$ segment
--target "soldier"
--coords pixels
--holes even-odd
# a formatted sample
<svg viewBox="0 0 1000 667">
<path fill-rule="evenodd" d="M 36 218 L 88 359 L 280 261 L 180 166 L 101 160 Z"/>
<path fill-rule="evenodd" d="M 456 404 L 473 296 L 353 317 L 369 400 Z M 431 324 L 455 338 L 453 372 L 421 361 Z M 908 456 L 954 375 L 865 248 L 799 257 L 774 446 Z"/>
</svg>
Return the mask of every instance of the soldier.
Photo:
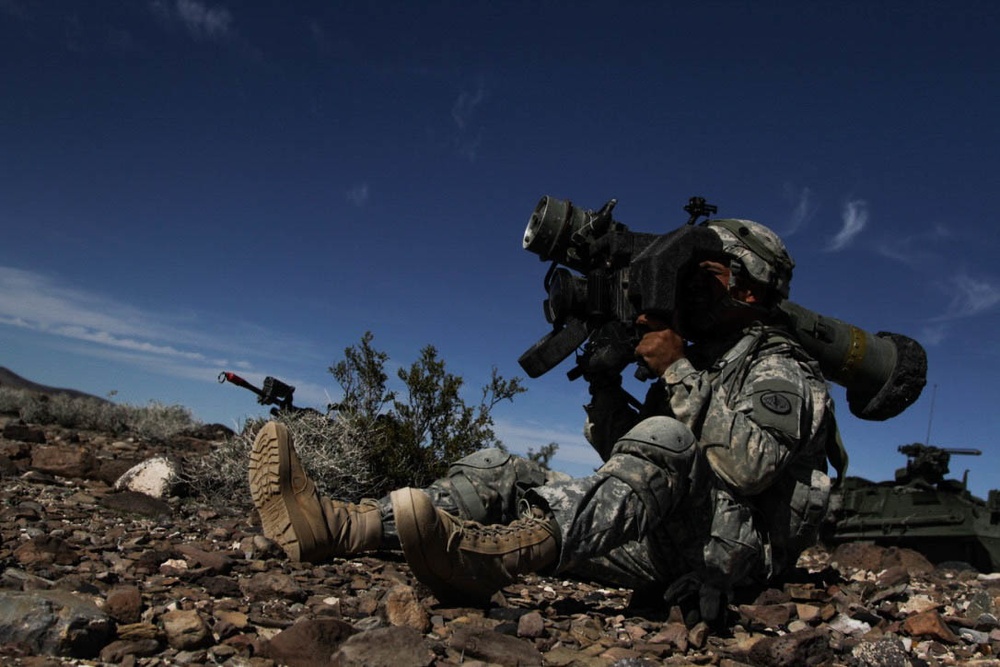
<svg viewBox="0 0 1000 667">
<path fill-rule="evenodd" d="M 768 228 L 748 220 L 722 219 L 706 223 L 722 240 L 723 254 L 698 263 L 673 322 L 642 312 L 635 321 L 642 334 L 634 353 L 656 376 L 640 409 L 633 409 L 618 372 L 586 374 L 592 398 L 587 410 L 586 435 L 605 463 L 592 475 L 578 480 L 547 472 L 529 461 L 490 449 L 462 459 L 428 489 L 400 489 L 386 498 L 350 504 L 321 497 L 302 470 L 285 427 L 273 422 L 262 428 L 255 441 L 250 466 L 250 486 L 266 535 L 280 544 L 292 559 L 314 561 L 400 547 L 415 575 L 442 599 L 483 600 L 527 572 L 570 573 L 612 585 L 664 591 L 666 601 L 693 600 L 704 619 L 716 619 L 733 587 L 763 583 L 793 565 L 802 549 L 814 542 L 832 488 L 826 472 L 827 453 L 840 446 L 830 398 L 818 365 L 781 326 L 775 307 L 787 294 L 794 264 L 781 240 Z"/>
</svg>

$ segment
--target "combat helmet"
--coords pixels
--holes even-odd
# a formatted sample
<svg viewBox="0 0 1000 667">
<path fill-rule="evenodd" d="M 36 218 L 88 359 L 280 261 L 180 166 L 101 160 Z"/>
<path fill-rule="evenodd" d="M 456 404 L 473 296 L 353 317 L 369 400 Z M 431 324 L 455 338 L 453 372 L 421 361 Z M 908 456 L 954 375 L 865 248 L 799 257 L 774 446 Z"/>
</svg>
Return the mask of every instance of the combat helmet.
<svg viewBox="0 0 1000 667">
<path fill-rule="evenodd" d="M 704 223 L 721 238 L 724 253 L 739 260 L 748 277 L 753 281 L 767 286 L 773 294 L 782 298 L 788 297 L 794 263 L 781 239 L 771 229 L 754 221 L 739 219 L 711 219 Z"/>
</svg>

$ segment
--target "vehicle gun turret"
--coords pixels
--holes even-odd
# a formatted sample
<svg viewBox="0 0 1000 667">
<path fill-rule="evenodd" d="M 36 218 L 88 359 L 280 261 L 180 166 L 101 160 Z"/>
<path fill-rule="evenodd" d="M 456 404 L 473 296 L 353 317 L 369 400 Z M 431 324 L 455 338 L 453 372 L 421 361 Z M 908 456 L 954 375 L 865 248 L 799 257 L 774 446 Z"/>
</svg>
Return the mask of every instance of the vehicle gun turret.
<svg viewBox="0 0 1000 667">
<path fill-rule="evenodd" d="M 935 485 L 945 481 L 944 476 L 949 473 L 949 464 L 951 455 L 979 456 L 983 453 L 979 449 L 965 448 L 945 448 L 917 443 L 899 446 L 898 451 L 908 457 L 907 467 L 898 469 L 895 474 L 897 484 L 916 484 Z M 967 487 L 967 470 L 962 480 L 962 490 Z"/>
<path fill-rule="evenodd" d="M 857 477 L 848 477 L 832 500 L 828 523 L 823 530 L 823 541 L 831 546 L 851 541 L 869 541 L 880 545 L 911 548 L 923 554 L 932 562 L 962 561 L 984 572 L 1000 571 L 1000 489 L 990 490 L 986 502 L 968 492 L 968 470 L 964 472 L 961 480 L 947 478 L 951 455 L 979 456 L 983 453 L 978 449 L 950 448 L 915 443 L 897 447 L 908 458 L 906 467 L 898 469 L 893 481 L 873 482 Z"/>
</svg>

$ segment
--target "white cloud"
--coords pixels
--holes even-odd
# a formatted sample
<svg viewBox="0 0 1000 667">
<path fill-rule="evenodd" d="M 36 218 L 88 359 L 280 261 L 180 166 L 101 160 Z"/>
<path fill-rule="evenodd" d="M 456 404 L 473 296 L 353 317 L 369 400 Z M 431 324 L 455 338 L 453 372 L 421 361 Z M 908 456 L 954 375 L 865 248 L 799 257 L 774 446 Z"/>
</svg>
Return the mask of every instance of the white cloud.
<svg viewBox="0 0 1000 667">
<path fill-rule="evenodd" d="M 27 18 L 28 14 L 22 3 L 18 2 L 18 0 L 0 0 L 0 12 L 21 19 Z"/>
<path fill-rule="evenodd" d="M 245 333 L 220 338 L 175 324 L 176 319 L 164 314 L 142 310 L 98 294 L 66 286 L 47 276 L 24 270 L 0 266 L 0 324 L 83 344 L 82 348 L 94 357 L 113 353 L 130 356 L 129 360 L 171 369 L 170 375 L 179 376 L 179 369 L 188 366 L 196 369 L 199 377 L 214 377 L 222 367 L 249 369 L 253 366 L 249 361 L 226 353 L 239 348 L 241 357 L 248 348 L 237 339 L 254 337 Z"/>
<path fill-rule="evenodd" d="M 484 101 L 486 93 L 484 84 L 481 80 L 474 91 L 470 93 L 465 91 L 461 92 L 458 97 L 452 108 L 452 116 L 456 124 L 460 130 L 464 131 L 468 125 L 475 110 Z"/>
<path fill-rule="evenodd" d="M 357 207 L 361 207 L 365 205 L 369 199 L 370 195 L 370 190 L 367 183 L 363 183 L 354 186 L 347 191 L 346 195 L 347 199 Z"/>
<path fill-rule="evenodd" d="M 959 273 L 952 277 L 949 283 L 953 296 L 944 316 L 940 319 L 949 320 L 976 316 L 995 309 L 1000 303 L 1000 286 L 987 280 L 975 278 L 963 273 Z"/>
<path fill-rule="evenodd" d="M 940 242 L 951 237 L 951 231 L 945 225 L 939 224 L 928 230 L 919 232 L 908 236 L 894 236 L 890 239 L 879 243 L 876 247 L 879 254 L 912 267 L 926 269 L 930 263 L 940 261 Z"/>
<path fill-rule="evenodd" d="M 210 8 L 195 0 L 177 0 L 177 10 L 180 17 L 191 33 L 197 37 L 224 38 L 230 33 L 233 16 L 226 8 Z"/>
<path fill-rule="evenodd" d="M 111 302 L 96 295 L 58 284 L 51 278 L 27 271 L 0 266 L 0 316 L 8 323 L 15 319 L 23 326 L 40 330 L 47 330 L 61 326 L 73 325 L 90 331 L 112 331 L 121 336 L 151 337 L 145 320 L 137 310 Z"/>
<path fill-rule="evenodd" d="M 814 217 L 818 207 L 813 201 L 813 192 L 808 186 L 797 189 L 792 184 L 785 184 L 785 197 L 793 205 L 788 227 L 782 236 L 791 236 Z"/>
<path fill-rule="evenodd" d="M 308 31 L 311 39 L 319 52 L 326 53 L 330 48 L 330 41 L 322 25 L 317 20 L 310 20 L 308 24 Z"/>
<path fill-rule="evenodd" d="M 930 346 L 935 346 L 940 344 L 946 339 L 949 329 L 946 324 L 939 322 L 938 323 L 927 325 L 923 327 L 918 339 L 923 345 Z"/>
<path fill-rule="evenodd" d="M 828 251 L 839 251 L 849 246 L 856 237 L 865 227 L 868 221 L 868 206 L 865 200 L 852 200 L 845 203 L 843 211 L 841 229 L 831 240 L 827 247 Z"/>
<path fill-rule="evenodd" d="M 172 5 L 165 0 L 154 0 L 149 4 L 153 11 L 167 20 L 181 23 L 191 36 L 197 39 L 214 39 L 219 40 L 229 38 L 233 33 L 233 15 L 229 10 L 223 7 L 211 7 L 198 0 L 176 0 Z"/>
<path fill-rule="evenodd" d="M 471 92 L 465 91 L 461 92 L 452 107 L 451 114 L 457 128 L 457 133 L 455 137 L 455 144 L 459 153 L 471 161 L 475 160 L 482 141 L 482 130 L 472 131 L 471 123 L 477 109 L 485 99 L 487 94 L 484 82 L 480 79 L 475 90 Z"/>
<path fill-rule="evenodd" d="M 559 446 L 552 462 L 553 468 L 575 475 L 587 475 L 601 464 L 600 458 L 583 436 L 583 414 L 581 410 L 579 426 L 574 428 L 555 425 L 541 425 L 530 422 L 514 422 L 504 419 L 496 419 L 494 426 L 498 438 L 513 452 L 524 455 L 529 449 L 537 451 L 548 444 L 554 442 Z"/>
</svg>

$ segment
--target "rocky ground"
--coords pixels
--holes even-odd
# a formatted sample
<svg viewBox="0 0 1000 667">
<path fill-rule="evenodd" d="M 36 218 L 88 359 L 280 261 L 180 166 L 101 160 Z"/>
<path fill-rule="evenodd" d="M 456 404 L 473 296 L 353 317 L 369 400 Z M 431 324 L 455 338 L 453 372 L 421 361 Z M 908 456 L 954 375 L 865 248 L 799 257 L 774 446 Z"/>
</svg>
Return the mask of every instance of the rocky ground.
<svg viewBox="0 0 1000 667">
<path fill-rule="evenodd" d="M 488 608 L 443 607 L 412 576 L 404 561 L 390 556 L 309 566 L 289 562 L 260 532 L 256 515 L 243 509 L 210 507 L 190 497 L 157 498 L 113 487 L 116 479 L 134 464 L 162 452 L 183 459 L 205 451 L 223 433 L 209 429 L 159 445 L 24 423 L 0 416 L 0 663 L 13 665 L 108 664 L 145 665 L 390 665 L 394 667 L 464 665 L 549 665 L 563 667 L 637 667 L 645 665 L 903 665 L 1000 664 L 1000 574 L 980 574 L 967 569 L 934 567 L 915 552 L 862 545 L 844 545 L 831 554 L 819 549 L 805 555 L 792 581 L 731 605 L 726 622 L 715 628 L 687 620 L 680 609 L 663 609 L 632 599 L 631 591 L 605 588 L 588 583 L 532 577 L 497 594 Z"/>
</svg>

